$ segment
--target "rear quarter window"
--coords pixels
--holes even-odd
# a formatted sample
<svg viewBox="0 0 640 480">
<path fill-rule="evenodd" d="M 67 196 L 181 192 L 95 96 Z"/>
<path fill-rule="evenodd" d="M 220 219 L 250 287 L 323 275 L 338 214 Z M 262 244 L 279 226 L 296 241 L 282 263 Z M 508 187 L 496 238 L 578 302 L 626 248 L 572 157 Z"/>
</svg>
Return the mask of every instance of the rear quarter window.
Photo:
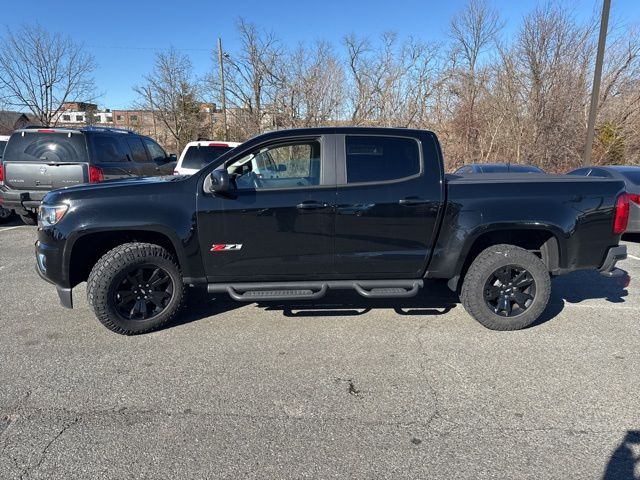
<svg viewBox="0 0 640 480">
<path fill-rule="evenodd" d="M 346 136 L 345 141 L 346 165 L 347 183 L 385 182 L 410 177 L 420 173 L 420 151 L 417 140 L 410 138 L 375 136 Z"/>
<path fill-rule="evenodd" d="M 71 162 L 84 162 L 88 161 L 86 138 L 83 133 L 61 133 L 19 132 L 12 135 L 7 144 L 4 154 L 3 161 L 58 162 L 62 163 Z"/>
</svg>

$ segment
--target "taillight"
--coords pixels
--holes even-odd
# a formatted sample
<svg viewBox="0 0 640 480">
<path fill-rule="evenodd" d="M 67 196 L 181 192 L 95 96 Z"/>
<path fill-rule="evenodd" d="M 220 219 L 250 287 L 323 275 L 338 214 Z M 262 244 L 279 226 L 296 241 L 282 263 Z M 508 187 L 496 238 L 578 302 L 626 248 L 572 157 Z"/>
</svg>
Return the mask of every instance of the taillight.
<svg viewBox="0 0 640 480">
<path fill-rule="evenodd" d="M 90 165 L 89 168 L 89 183 L 98 183 L 104 181 L 104 175 L 102 169 L 99 168 L 95 166 Z"/>
<path fill-rule="evenodd" d="M 617 199 L 615 208 L 614 225 L 614 234 L 618 235 L 624 233 L 627 227 L 629 215 L 629 195 L 625 193 L 620 195 Z"/>
<path fill-rule="evenodd" d="M 0 163 L 0 185 L 4 184 L 4 168 L 2 163 Z"/>
<path fill-rule="evenodd" d="M 640 194 L 627 194 L 629 198 L 630 201 L 640 205 Z"/>
</svg>

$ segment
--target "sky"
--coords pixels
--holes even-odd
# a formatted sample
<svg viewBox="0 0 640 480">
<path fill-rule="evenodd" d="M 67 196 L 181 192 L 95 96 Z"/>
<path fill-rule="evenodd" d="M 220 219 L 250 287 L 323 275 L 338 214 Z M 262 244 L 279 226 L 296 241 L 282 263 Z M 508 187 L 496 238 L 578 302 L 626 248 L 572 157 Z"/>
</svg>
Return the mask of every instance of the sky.
<svg viewBox="0 0 640 480">
<path fill-rule="evenodd" d="M 338 46 L 345 35 L 351 33 L 374 38 L 387 31 L 394 31 L 402 38 L 413 36 L 426 41 L 446 40 L 446 31 L 452 17 L 465 6 L 467 0 L 387 0 L 351 1 L 347 0 L 293 1 L 249 1 L 243 0 L 170 2 L 141 0 L 94 2 L 71 0 L 60 0 L 54 3 L 32 2 L 27 9 L 22 2 L 3 2 L 0 17 L 2 29 L 16 29 L 25 24 L 38 23 L 49 31 L 67 34 L 95 57 L 97 68 L 94 75 L 100 97 L 98 101 L 101 108 L 131 108 L 136 97 L 132 87 L 143 83 L 144 77 L 152 71 L 155 53 L 173 47 L 189 55 L 197 75 L 203 75 L 216 68 L 213 53 L 218 37 L 222 38 L 224 49 L 233 52 L 238 44 L 236 21 L 242 18 L 276 34 L 285 45 L 294 46 L 300 42 L 326 40 Z M 513 37 L 523 17 L 540 3 L 533 0 L 488 0 L 498 10 L 505 22 L 503 37 L 506 42 Z M 612 0 L 611 20 L 615 25 L 640 24 L 640 0 Z M 582 21 L 599 14 L 602 0 L 555 0 Z"/>
</svg>

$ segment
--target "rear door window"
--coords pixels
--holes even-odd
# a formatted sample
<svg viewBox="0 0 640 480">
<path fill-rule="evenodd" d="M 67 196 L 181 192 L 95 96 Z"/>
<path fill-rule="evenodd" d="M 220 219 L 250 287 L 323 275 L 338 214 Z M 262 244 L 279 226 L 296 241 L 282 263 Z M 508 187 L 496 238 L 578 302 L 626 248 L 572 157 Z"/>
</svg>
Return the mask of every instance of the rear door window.
<svg viewBox="0 0 640 480">
<path fill-rule="evenodd" d="M 403 179 L 420 173 L 420 151 L 417 141 L 411 138 L 376 136 L 345 136 L 346 168 L 347 184 L 358 183 L 381 182 Z"/>
<path fill-rule="evenodd" d="M 13 133 L 6 147 L 4 154 L 3 161 L 7 162 L 12 161 L 55 163 L 82 162 L 88 161 L 88 154 L 85 134 L 70 132 L 65 133 L 59 132 L 27 132 Z"/>
<path fill-rule="evenodd" d="M 91 144 L 93 145 L 94 157 L 97 162 L 125 162 L 129 161 L 128 155 L 124 145 L 119 140 L 119 138 L 113 136 L 99 135 L 91 137 Z"/>
<path fill-rule="evenodd" d="M 132 138 L 127 138 L 127 142 L 131 151 L 133 161 L 143 163 L 149 162 L 146 151 L 141 139 L 138 137 L 134 137 Z"/>
<path fill-rule="evenodd" d="M 190 146 L 185 153 L 182 163 L 182 168 L 199 170 L 215 160 L 223 154 L 232 149 L 233 148 L 225 145 L 216 146 L 218 145 L 208 146 L 205 145 L 201 146 Z"/>
</svg>

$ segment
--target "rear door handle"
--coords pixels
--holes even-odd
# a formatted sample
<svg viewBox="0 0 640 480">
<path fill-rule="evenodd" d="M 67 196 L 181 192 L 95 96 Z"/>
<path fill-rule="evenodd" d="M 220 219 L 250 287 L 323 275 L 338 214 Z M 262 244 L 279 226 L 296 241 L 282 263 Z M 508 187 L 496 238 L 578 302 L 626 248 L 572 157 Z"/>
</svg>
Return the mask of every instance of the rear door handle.
<svg viewBox="0 0 640 480">
<path fill-rule="evenodd" d="M 313 201 L 306 201 L 297 205 L 297 208 L 301 210 L 311 210 L 324 209 L 329 207 L 329 204 L 321 202 Z"/>
<path fill-rule="evenodd" d="M 398 203 L 401 205 L 406 206 L 413 206 L 424 205 L 428 203 L 429 203 L 429 201 L 424 199 L 422 199 L 415 197 L 406 197 L 408 198 L 400 199 Z"/>
</svg>

